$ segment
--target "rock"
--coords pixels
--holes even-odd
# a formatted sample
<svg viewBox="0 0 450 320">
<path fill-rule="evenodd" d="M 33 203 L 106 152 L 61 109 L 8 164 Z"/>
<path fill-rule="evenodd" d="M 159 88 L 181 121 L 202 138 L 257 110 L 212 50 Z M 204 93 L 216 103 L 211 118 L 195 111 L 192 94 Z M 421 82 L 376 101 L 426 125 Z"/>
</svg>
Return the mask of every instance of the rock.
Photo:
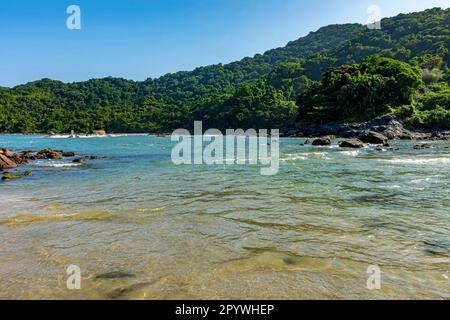
<svg viewBox="0 0 450 320">
<path fill-rule="evenodd" d="M 3 173 L 2 180 L 4 180 L 5 181 L 18 179 L 23 177 L 25 176 L 29 176 L 33 173 L 30 171 L 25 171 L 24 173 L 18 174 L 13 174 L 6 171 Z"/>
<path fill-rule="evenodd" d="M 135 277 L 135 275 L 133 274 L 128 273 L 120 271 L 115 271 L 111 272 L 97 275 L 95 278 L 96 279 L 119 279 L 124 278 Z"/>
<path fill-rule="evenodd" d="M 107 157 L 95 156 L 90 156 L 89 159 L 92 160 L 97 160 L 104 159 Z"/>
<path fill-rule="evenodd" d="M 75 153 L 73 152 L 62 152 L 62 156 L 65 157 L 74 157 L 75 155 Z"/>
<path fill-rule="evenodd" d="M 415 145 L 414 148 L 416 150 L 430 149 L 434 147 L 433 146 L 426 144 L 423 144 L 419 145 Z"/>
<path fill-rule="evenodd" d="M 85 163 L 86 161 L 86 159 L 84 158 L 77 158 L 72 161 L 74 163 Z"/>
<path fill-rule="evenodd" d="M 1 148 L 0 151 L 0 171 L 7 169 L 10 169 L 15 168 L 19 165 L 14 159 L 13 155 L 9 150 Z"/>
<path fill-rule="evenodd" d="M 285 264 L 292 265 L 299 264 L 301 262 L 300 259 L 298 259 L 290 257 L 286 257 L 282 259 Z"/>
<path fill-rule="evenodd" d="M 344 140 L 339 146 L 342 148 L 362 148 L 364 147 L 364 143 L 361 140 L 357 139 L 350 139 L 348 140 Z"/>
<path fill-rule="evenodd" d="M 380 133 L 368 130 L 364 132 L 359 136 L 359 140 L 360 140 L 365 143 L 376 144 L 378 144 L 383 145 L 388 143 L 388 138 L 382 134 Z"/>
<path fill-rule="evenodd" d="M 57 151 L 55 151 L 49 148 L 48 148 L 38 152 L 35 156 L 36 159 L 61 159 L 62 157 L 62 153 Z"/>
<path fill-rule="evenodd" d="M 313 146 L 330 146 L 331 144 L 331 138 L 327 136 L 325 137 L 323 137 L 315 139 L 312 143 Z"/>
<path fill-rule="evenodd" d="M 94 135 L 100 136 L 104 136 L 106 135 L 106 131 L 104 130 L 93 130 L 92 133 Z"/>
<path fill-rule="evenodd" d="M 290 127 L 287 135 L 290 136 L 295 132 L 299 133 L 293 136 L 310 137 L 312 136 L 319 137 L 330 135 L 335 135 L 339 137 L 348 139 L 353 138 L 357 138 L 367 131 L 370 131 L 382 134 L 389 140 L 395 139 L 408 140 L 426 140 L 431 139 L 450 140 L 450 131 L 440 130 L 440 131 L 415 128 L 411 127 L 406 128 L 400 119 L 392 115 L 384 115 L 366 122 L 358 123 L 332 123 L 310 126 L 300 126 Z M 283 132 L 282 135 L 287 136 Z"/>
<path fill-rule="evenodd" d="M 23 151 L 19 154 L 24 161 L 28 162 L 28 160 L 35 160 L 35 154 L 34 156 L 35 151 Z"/>
<path fill-rule="evenodd" d="M 111 291 L 106 294 L 107 299 L 120 299 L 124 296 L 133 292 L 141 290 L 155 283 L 156 281 L 154 282 L 150 282 L 138 283 L 125 287 L 120 287 Z"/>
</svg>

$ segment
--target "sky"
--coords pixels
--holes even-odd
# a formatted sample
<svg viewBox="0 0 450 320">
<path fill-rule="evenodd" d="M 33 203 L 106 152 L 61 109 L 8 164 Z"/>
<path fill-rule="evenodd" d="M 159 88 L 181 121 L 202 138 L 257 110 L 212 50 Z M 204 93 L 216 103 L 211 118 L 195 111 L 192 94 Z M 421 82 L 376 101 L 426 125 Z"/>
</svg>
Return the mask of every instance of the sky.
<svg viewBox="0 0 450 320">
<path fill-rule="evenodd" d="M 449 8 L 450 0 L 250 0 L 39 0 L 2 0 L 0 6 L 0 86 L 9 87 L 45 78 L 71 82 L 111 76 L 137 80 L 157 77 L 169 73 L 217 63 L 226 63 L 282 46 L 325 25 L 340 23 L 366 23 L 372 14 L 367 13 L 368 6 L 376 5 L 380 8 L 381 18 L 436 7 Z M 81 13 L 81 29 L 67 29 L 67 20 L 70 15 L 66 12 L 69 5 L 78 5 Z"/>
</svg>

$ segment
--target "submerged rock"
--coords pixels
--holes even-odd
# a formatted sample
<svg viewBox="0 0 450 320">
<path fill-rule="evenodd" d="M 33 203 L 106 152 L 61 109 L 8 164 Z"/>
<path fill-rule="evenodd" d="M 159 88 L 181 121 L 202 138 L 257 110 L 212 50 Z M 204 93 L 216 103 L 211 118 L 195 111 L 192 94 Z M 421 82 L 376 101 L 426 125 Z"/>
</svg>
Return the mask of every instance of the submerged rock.
<svg viewBox="0 0 450 320">
<path fill-rule="evenodd" d="M 414 148 L 416 150 L 431 149 L 433 148 L 433 146 L 426 144 L 421 144 L 419 145 L 415 145 Z"/>
<path fill-rule="evenodd" d="M 74 163 L 84 163 L 86 162 L 86 158 L 77 158 L 72 161 Z"/>
<path fill-rule="evenodd" d="M 283 257 L 283 261 L 285 264 L 292 265 L 299 264 L 300 262 L 300 260 L 296 258 L 289 257 L 285 257 L 284 259 Z"/>
<path fill-rule="evenodd" d="M 62 152 L 62 156 L 65 157 L 74 157 L 75 155 L 75 153 L 73 152 Z"/>
<path fill-rule="evenodd" d="M 96 279 L 117 279 L 135 277 L 135 275 L 134 274 L 118 271 L 115 271 L 111 272 L 97 275 L 95 278 Z"/>
<path fill-rule="evenodd" d="M 14 174 L 11 173 L 7 171 L 6 171 L 3 173 L 2 180 L 7 181 L 12 180 L 19 179 L 25 176 L 29 176 L 33 173 L 30 171 L 25 171 L 24 173 Z"/>
<path fill-rule="evenodd" d="M 350 139 L 342 142 L 341 143 L 339 146 L 342 148 L 362 148 L 364 147 L 364 143 L 361 140 L 357 139 Z"/>
</svg>

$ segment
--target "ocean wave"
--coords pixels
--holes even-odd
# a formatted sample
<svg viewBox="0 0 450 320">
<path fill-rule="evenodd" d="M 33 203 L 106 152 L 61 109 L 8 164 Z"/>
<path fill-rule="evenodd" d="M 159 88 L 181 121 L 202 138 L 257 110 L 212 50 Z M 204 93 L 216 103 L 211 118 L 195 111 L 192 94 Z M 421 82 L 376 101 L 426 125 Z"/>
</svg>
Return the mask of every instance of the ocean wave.
<svg viewBox="0 0 450 320">
<path fill-rule="evenodd" d="M 75 167 L 83 165 L 83 163 L 54 163 L 48 162 L 50 163 L 36 163 L 36 166 L 41 167 L 51 167 L 58 168 L 71 167 Z"/>
<path fill-rule="evenodd" d="M 108 134 L 106 135 L 78 135 L 74 137 L 75 136 L 67 135 L 61 135 L 43 136 L 43 138 L 54 139 L 80 139 L 99 138 L 104 138 L 125 137 L 130 137 L 136 136 L 134 137 L 143 136 L 150 136 L 147 134 Z"/>
<path fill-rule="evenodd" d="M 360 151 L 340 151 L 340 155 L 341 154 L 354 157 L 358 156 L 360 153 Z"/>
<path fill-rule="evenodd" d="M 403 159 L 395 159 L 383 160 L 385 161 L 396 164 L 410 164 L 427 165 L 443 164 L 450 165 L 450 158 L 429 158 L 425 159 L 423 158 L 419 159 L 411 158 L 405 158 Z"/>
<path fill-rule="evenodd" d="M 305 160 L 308 158 L 302 155 L 289 154 L 279 159 L 280 161 L 285 162 L 292 161 Z"/>
</svg>

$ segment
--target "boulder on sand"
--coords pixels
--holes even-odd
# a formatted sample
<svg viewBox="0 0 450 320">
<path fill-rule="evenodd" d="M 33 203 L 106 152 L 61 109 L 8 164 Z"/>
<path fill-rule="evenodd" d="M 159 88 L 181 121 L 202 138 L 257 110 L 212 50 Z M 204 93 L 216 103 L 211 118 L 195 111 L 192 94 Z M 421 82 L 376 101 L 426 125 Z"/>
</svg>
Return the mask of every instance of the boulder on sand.
<svg viewBox="0 0 450 320">
<path fill-rule="evenodd" d="M 343 140 L 345 141 L 341 142 L 339 146 L 342 148 L 362 148 L 364 147 L 364 143 L 361 140 L 357 139 L 349 139 L 347 140 Z"/>
<path fill-rule="evenodd" d="M 315 139 L 312 143 L 313 146 L 330 146 L 331 144 L 331 137 L 327 136 L 325 137 L 323 137 Z"/>
<path fill-rule="evenodd" d="M 375 144 L 379 144 L 383 145 L 387 144 L 389 139 L 387 137 L 380 133 L 368 130 L 364 132 L 359 136 L 359 140 L 365 143 Z"/>
</svg>

